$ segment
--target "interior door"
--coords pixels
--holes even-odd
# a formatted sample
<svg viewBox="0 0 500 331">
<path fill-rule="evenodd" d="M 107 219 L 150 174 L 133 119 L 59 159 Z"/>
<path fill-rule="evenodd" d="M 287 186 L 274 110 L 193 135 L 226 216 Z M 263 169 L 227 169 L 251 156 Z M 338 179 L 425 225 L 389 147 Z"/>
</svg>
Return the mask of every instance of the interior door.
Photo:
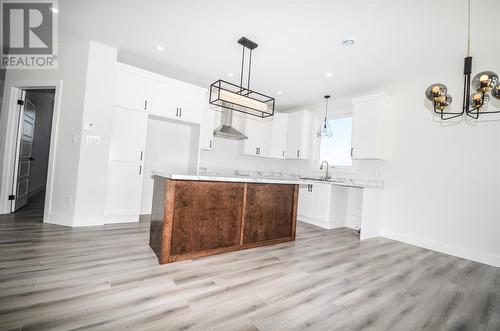
<svg viewBox="0 0 500 331">
<path fill-rule="evenodd" d="M 20 117 L 18 135 L 18 140 L 16 158 L 16 166 L 14 178 L 13 193 L 15 199 L 11 207 L 11 211 L 15 212 L 28 203 L 28 199 L 30 166 L 33 141 L 35 126 L 36 113 L 35 112 L 35 105 L 29 100 L 25 98 L 25 92 L 23 92 L 24 105 L 20 108 Z"/>
</svg>

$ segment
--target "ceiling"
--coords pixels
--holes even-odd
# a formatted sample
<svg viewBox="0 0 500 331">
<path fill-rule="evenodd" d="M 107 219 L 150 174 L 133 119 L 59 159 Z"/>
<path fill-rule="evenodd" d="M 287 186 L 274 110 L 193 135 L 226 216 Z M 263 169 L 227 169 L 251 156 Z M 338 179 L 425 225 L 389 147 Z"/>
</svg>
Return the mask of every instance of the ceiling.
<svg viewBox="0 0 500 331">
<path fill-rule="evenodd" d="M 326 92 L 340 98 L 394 83 L 408 77 L 436 71 L 445 66 L 451 66 L 459 72 L 465 51 L 466 35 L 466 0 L 339 0 L 335 1 L 305 0 L 256 0 L 250 1 L 220 0 L 176 1 L 154 0 L 147 1 L 127 0 L 91 0 L 81 1 L 59 0 L 60 40 L 65 41 L 76 39 L 97 41 L 118 48 L 119 60 L 199 85 L 208 87 L 210 83 L 220 78 L 238 83 L 241 62 L 241 47 L 236 41 L 243 35 L 260 44 L 253 54 L 251 89 L 276 97 L 277 108 L 283 110 L 323 101 L 322 97 Z M 486 44 L 500 43 L 492 31 L 500 31 L 500 0 L 472 0 L 473 37 Z M 353 47 L 342 47 L 342 40 L 352 38 L 357 41 Z M 160 45 L 165 49 L 159 52 L 156 45 Z M 500 46 L 494 49 L 500 53 Z"/>
</svg>

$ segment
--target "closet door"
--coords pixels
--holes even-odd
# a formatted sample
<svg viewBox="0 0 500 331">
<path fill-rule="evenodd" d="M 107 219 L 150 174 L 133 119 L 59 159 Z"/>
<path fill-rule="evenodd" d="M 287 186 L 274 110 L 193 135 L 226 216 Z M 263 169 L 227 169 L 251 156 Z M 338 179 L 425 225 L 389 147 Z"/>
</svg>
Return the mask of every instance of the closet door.
<svg viewBox="0 0 500 331">
<path fill-rule="evenodd" d="M 105 223 L 126 222 L 131 222 L 138 221 L 140 212 L 143 178 L 144 160 L 145 156 L 144 154 L 147 132 L 147 112 L 132 110 L 119 107 L 115 107 L 113 119 L 110 153 L 107 193 L 105 207 Z"/>
</svg>

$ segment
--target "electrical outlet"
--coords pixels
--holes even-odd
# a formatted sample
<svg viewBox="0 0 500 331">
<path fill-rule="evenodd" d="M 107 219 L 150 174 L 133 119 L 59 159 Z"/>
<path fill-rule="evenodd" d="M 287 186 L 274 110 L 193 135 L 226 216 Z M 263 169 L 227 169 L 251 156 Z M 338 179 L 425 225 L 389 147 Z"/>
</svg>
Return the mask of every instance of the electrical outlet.
<svg viewBox="0 0 500 331">
<path fill-rule="evenodd" d="M 72 201 L 71 195 L 66 195 L 65 198 L 65 205 L 66 207 L 70 207 L 71 205 L 71 199 Z"/>
</svg>

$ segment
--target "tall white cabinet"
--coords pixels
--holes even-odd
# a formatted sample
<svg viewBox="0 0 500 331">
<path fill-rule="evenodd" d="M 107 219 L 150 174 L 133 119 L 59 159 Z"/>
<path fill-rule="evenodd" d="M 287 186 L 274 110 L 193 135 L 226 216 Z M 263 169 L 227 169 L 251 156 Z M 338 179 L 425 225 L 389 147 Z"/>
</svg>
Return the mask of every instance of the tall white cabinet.
<svg viewBox="0 0 500 331">
<path fill-rule="evenodd" d="M 148 116 L 147 112 L 151 104 L 151 83 L 146 77 L 126 66 L 118 64 L 116 75 L 115 105 L 113 111 L 113 116 L 110 146 L 108 178 L 104 215 L 105 223 L 126 222 L 137 221 L 140 213 L 143 175 Z"/>
<path fill-rule="evenodd" d="M 287 135 L 286 156 L 291 159 L 308 159 L 310 156 L 310 148 L 312 136 L 311 127 L 313 117 L 311 113 L 306 111 L 300 111 L 298 112 L 290 113 L 288 117 L 287 129 L 288 133 Z"/>
</svg>

